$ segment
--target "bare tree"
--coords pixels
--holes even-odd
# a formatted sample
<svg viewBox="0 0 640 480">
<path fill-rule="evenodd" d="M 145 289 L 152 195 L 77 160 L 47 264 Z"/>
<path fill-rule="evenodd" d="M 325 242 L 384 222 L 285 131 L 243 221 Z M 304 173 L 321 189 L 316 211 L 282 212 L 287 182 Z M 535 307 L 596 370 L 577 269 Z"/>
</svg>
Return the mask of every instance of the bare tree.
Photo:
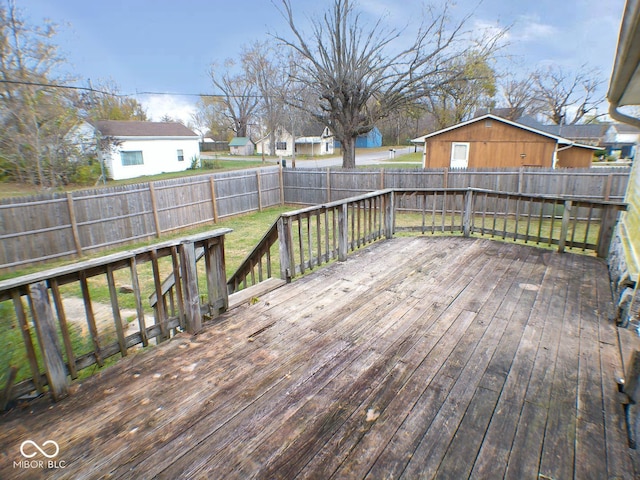
<svg viewBox="0 0 640 480">
<path fill-rule="evenodd" d="M 236 74 L 231 73 L 235 66 L 235 62 L 230 58 L 225 62 L 224 69 L 218 68 L 217 64 L 212 65 L 209 72 L 212 83 L 221 93 L 219 98 L 225 108 L 224 115 L 227 117 L 236 136 L 240 137 L 244 137 L 248 136 L 248 130 L 249 126 L 252 122 L 260 101 L 259 92 L 256 86 L 250 77 L 244 71 L 240 73 Z"/>
<path fill-rule="evenodd" d="M 399 40 L 403 31 L 384 29 L 381 19 L 369 27 L 365 25 L 349 0 L 334 0 L 331 8 L 319 19 L 313 20 L 310 32 L 300 30 L 294 15 L 291 0 L 281 0 L 279 9 L 289 27 L 292 39 L 277 34 L 278 40 L 295 51 L 302 58 L 296 79 L 313 92 L 317 102 L 303 103 L 291 97 L 288 101 L 307 111 L 331 130 L 343 146 L 343 168 L 355 167 L 355 142 L 358 135 L 366 133 L 374 127 L 376 122 L 400 108 L 428 95 L 432 89 L 456 76 L 460 72 L 447 72 L 453 58 L 464 48 L 469 49 L 471 40 L 463 28 L 469 17 L 451 26 L 446 6 L 442 12 L 428 10 L 428 19 L 418 30 L 415 38 L 405 49 Z M 490 39 L 477 49 L 480 55 L 488 55 L 496 48 L 498 35 Z"/>
<path fill-rule="evenodd" d="M 514 121 L 524 115 L 534 115 L 538 113 L 540 109 L 540 103 L 534 89 L 534 81 L 532 76 L 528 76 L 523 79 L 518 79 L 511 75 L 506 75 L 500 83 L 500 88 L 502 95 L 502 99 L 509 112 L 506 116 L 507 119 Z"/>
<path fill-rule="evenodd" d="M 596 111 L 597 107 L 604 101 L 604 96 L 598 94 L 599 87 L 604 83 L 598 71 L 583 65 L 578 71 L 572 72 L 557 66 L 551 66 L 544 70 L 540 70 L 533 74 L 533 84 L 537 99 L 541 106 L 541 113 L 549 119 L 553 124 L 575 124 L 580 122 L 588 115 Z"/>
<path fill-rule="evenodd" d="M 285 115 L 286 107 L 284 101 L 284 91 L 289 81 L 289 65 L 286 57 L 278 53 L 274 44 L 268 41 L 260 42 L 258 41 L 244 48 L 241 56 L 242 60 L 243 70 L 256 87 L 260 97 L 258 108 L 259 115 L 266 134 L 269 136 L 270 154 L 275 156 L 276 138 L 276 131 L 286 123 Z"/>
</svg>

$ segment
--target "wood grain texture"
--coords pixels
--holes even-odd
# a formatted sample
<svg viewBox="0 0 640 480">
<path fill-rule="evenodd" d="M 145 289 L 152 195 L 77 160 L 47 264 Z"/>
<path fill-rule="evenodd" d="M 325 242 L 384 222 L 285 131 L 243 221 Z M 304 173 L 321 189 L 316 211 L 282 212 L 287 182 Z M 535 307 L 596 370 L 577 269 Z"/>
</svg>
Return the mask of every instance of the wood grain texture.
<svg viewBox="0 0 640 480">
<path fill-rule="evenodd" d="M 332 264 L 225 313 L 195 336 L 182 333 L 154 349 L 127 356 L 114 366 L 74 387 L 74 394 L 50 409 L 48 404 L 35 404 L 28 410 L 15 410 L 0 418 L 0 478 L 336 478 L 638 478 L 626 443 L 622 407 L 617 403 L 614 372 L 621 368 L 619 336 L 631 332 L 619 332 L 606 315 L 611 301 L 604 262 L 593 257 L 553 253 L 533 247 L 462 237 L 403 237 L 362 248 L 344 262 Z M 12 468 L 22 441 L 58 441 L 65 469 L 38 471 Z"/>
</svg>

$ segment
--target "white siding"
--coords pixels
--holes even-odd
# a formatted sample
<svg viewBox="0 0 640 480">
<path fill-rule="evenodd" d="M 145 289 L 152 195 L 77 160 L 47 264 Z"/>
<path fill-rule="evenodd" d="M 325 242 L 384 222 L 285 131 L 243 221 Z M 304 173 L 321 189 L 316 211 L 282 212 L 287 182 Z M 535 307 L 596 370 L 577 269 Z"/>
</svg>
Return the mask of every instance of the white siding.
<svg viewBox="0 0 640 480">
<path fill-rule="evenodd" d="M 196 137 L 187 139 L 147 139 L 125 140 L 114 149 L 111 156 L 105 162 L 109 173 L 109 177 L 115 180 L 133 178 L 146 175 L 153 175 L 168 172 L 184 171 L 191 166 L 191 161 L 194 156 L 199 158 L 199 141 Z M 143 165 L 136 165 L 122 166 L 120 151 L 142 151 Z M 178 161 L 178 149 L 183 151 L 184 161 Z"/>
</svg>

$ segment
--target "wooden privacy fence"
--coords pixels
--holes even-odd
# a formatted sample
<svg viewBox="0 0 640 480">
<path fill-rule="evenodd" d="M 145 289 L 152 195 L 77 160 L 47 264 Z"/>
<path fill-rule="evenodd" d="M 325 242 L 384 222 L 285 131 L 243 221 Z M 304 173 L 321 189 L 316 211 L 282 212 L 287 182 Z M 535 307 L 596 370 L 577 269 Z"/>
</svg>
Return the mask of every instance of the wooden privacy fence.
<svg viewBox="0 0 640 480">
<path fill-rule="evenodd" d="M 12 302 L 17 324 L 12 327 L 1 323 L 5 345 L 21 345 L 19 351 L 9 352 L 0 364 L 3 369 L 11 365 L 7 386 L 0 393 L 0 411 L 8 401 L 34 391 L 42 393 L 47 385 L 54 399 L 62 398 L 68 393 L 69 379 L 77 379 L 79 371 L 94 365 L 103 366 L 108 358 L 117 355 L 126 356 L 132 348 L 148 345 L 151 340 L 164 341 L 177 331 L 184 330 L 195 333 L 202 329 L 203 320 L 217 316 L 228 308 L 224 253 L 224 236 L 232 230 L 220 229 L 38 273 L 0 282 L 0 302 Z M 91 297 L 103 285 L 107 286 L 109 301 L 107 312 Z M 180 280 L 164 293 L 161 278 L 169 273 Z M 144 291 L 139 275 L 152 277 L 151 291 Z M 79 292 L 82 299 L 80 309 L 73 301 L 73 291 Z M 19 337 L 10 342 L 7 336 L 13 333 Z M 199 285 L 199 278 L 204 280 L 205 287 Z M 130 304 L 128 315 L 124 303 Z M 156 298 L 162 298 L 161 302 L 151 301 Z M 198 267 L 197 260 L 204 259 Z"/>
<path fill-rule="evenodd" d="M 313 205 L 330 202 L 386 188 L 475 188 L 514 193 L 522 193 L 564 196 L 610 201 L 623 201 L 631 169 L 614 167 L 606 168 L 576 169 L 545 169 L 528 167 L 516 169 L 483 170 L 415 169 L 379 169 L 373 170 L 313 169 L 285 169 L 283 179 L 285 202 L 289 204 Z"/>
<path fill-rule="evenodd" d="M 0 200 L 0 270 L 9 270 L 37 262 L 76 256 L 143 239 L 160 238 L 163 234 L 185 228 L 216 222 L 221 218 L 281 204 L 281 172 L 279 167 L 267 168 L 179 178 L 148 183 L 71 192 L 64 194 L 49 194 L 27 199 L 21 198 Z"/>
<path fill-rule="evenodd" d="M 349 252 L 381 238 L 390 238 L 397 231 L 409 231 L 434 234 L 441 233 L 487 236 L 493 238 L 517 240 L 536 245 L 557 246 L 559 252 L 572 248 L 595 253 L 602 257 L 606 257 L 619 210 L 625 210 L 625 204 L 618 202 L 550 196 L 499 192 L 479 189 L 468 188 L 464 189 L 388 189 L 282 214 L 227 282 L 231 292 L 254 285 L 279 272 L 281 278 L 289 281 L 294 277 L 333 259 L 344 260 Z"/>
<path fill-rule="evenodd" d="M 221 218 L 283 204 L 319 205 L 388 188 L 476 188 L 514 193 L 571 196 L 587 199 L 619 201 L 623 199 L 629 175 L 629 168 L 548 170 L 527 168 L 507 170 L 339 170 L 283 169 L 279 167 L 266 168 L 196 176 L 124 186 L 78 191 L 65 194 L 49 194 L 27 199 L 19 198 L 0 200 L 0 271 L 10 271 L 34 263 L 77 256 L 124 244 L 151 238 L 161 238 L 163 234 L 185 228 L 214 223 Z"/>
</svg>

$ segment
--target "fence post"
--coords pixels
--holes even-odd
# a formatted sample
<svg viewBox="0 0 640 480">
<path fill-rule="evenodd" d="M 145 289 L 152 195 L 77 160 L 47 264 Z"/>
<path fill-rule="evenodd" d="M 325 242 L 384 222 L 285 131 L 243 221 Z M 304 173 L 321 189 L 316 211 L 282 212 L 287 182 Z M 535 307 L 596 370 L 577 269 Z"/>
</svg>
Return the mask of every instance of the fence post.
<svg viewBox="0 0 640 480">
<path fill-rule="evenodd" d="M 565 200 L 564 204 L 564 208 L 561 227 L 561 231 L 559 240 L 558 251 L 559 253 L 563 253 L 565 249 L 569 226 L 572 207 L 573 202 L 570 200 Z"/>
<path fill-rule="evenodd" d="M 67 371 L 58 339 L 53 313 L 50 303 L 46 282 L 42 281 L 29 286 L 29 297 L 32 302 L 32 312 L 47 378 L 49 386 L 53 399 L 57 401 L 67 396 L 69 384 L 67 378 Z"/>
<path fill-rule="evenodd" d="M 279 162 L 279 172 L 280 192 L 280 206 L 284 206 L 285 202 L 284 187 L 283 173 L 283 169 L 282 162 Z"/>
<path fill-rule="evenodd" d="M 465 193 L 465 198 L 463 218 L 463 237 L 469 237 L 472 229 L 473 217 L 472 207 L 473 205 L 473 192 L 471 189 L 467 189 Z"/>
<path fill-rule="evenodd" d="M 260 212 L 262 212 L 262 199 L 261 182 L 260 173 L 259 169 L 256 169 L 257 192 L 258 206 L 259 213 Z"/>
<path fill-rule="evenodd" d="M 348 252 L 348 205 L 346 202 L 341 204 L 338 210 L 338 261 L 346 261 Z"/>
<path fill-rule="evenodd" d="M 209 179 L 212 205 L 213 215 L 213 219 L 214 223 L 218 223 L 218 209 L 216 200 L 215 185 L 215 179 L 212 175 Z"/>
<path fill-rule="evenodd" d="M 82 256 L 82 246 L 80 240 L 75 211 L 72 194 L 68 191 L 66 195 L 69 213 L 70 221 L 74 243 L 78 256 Z"/>
<path fill-rule="evenodd" d="M 395 194 L 392 190 L 383 196 L 384 204 L 385 216 L 384 220 L 385 224 L 385 238 L 390 240 L 393 236 L 394 232 L 395 219 L 394 217 L 395 211 Z"/>
<path fill-rule="evenodd" d="M 290 226 L 289 219 L 281 216 L 277 221 L 277 226 L 279 245 L 280 265 L 281 279 L 285 280 L 287 283 L 291 282 L 292 274 L 291 268 L 292 264 L 291 261 L 292 255 L 291 251 L 292 247 L 291 243 Z"/>
<path fill-rule="evenodd" d="M 330 167 L 327 167 L 326 172 L 326 190 L 327 194 L 326 195 L 326 202 L 329 203 L 331 202 L 331 172 Z"/>
<path fill-rule="evenodd" d="M 518 178 L 518 184 L 517 193 L 522 193 L 523 189 L 524 177 L 524 167 L 520 167 L 519 169 Z"/>
<path fill-rule="evenodd" d="M 149 184 L 150 196 L 151 200 L 153 217 L 156 231 L 156 236 L 158 239 L 161 235 L 160 224 L 158 213 L 157 203 L 154 184 L 155 183 L 151 182 Z"/>
<path fill-rule="evenodd" d="M 202 330 L 202 318 L 201 314 L 196 265 L 195 247 L 192 241 L 186 240 L 180 243 L 179 247 L 182 271 L 183 290 L 186 319 L 186 328 L 189 333 L 195 334 Z"/>
<path fill-rule="evenodd" d="M 601 258 L 606 258 L 608 255 L 610 245 L 616 223 L 618 219 L 618 207 L 611 205 L 605 205 L 603 209 L 601 223 L 596 248 L 597 256 Z"/>
</svg>

